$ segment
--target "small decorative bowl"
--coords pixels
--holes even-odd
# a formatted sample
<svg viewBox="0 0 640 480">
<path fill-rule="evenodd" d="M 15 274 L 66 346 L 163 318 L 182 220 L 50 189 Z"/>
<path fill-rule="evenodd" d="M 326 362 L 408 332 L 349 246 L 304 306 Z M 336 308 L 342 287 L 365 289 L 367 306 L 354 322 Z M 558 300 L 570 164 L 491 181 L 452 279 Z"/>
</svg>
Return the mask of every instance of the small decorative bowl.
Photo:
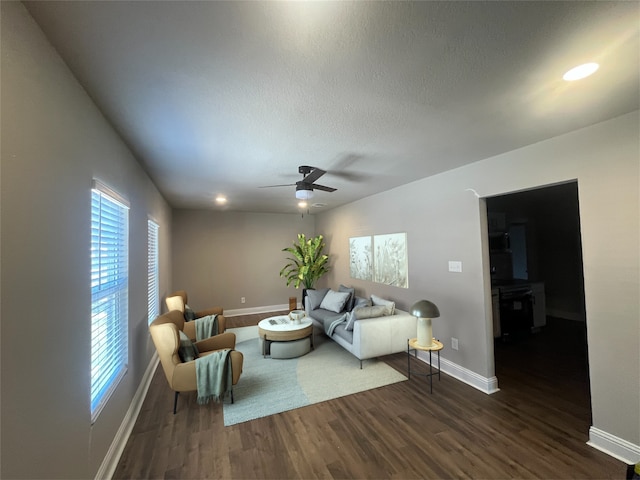
<svg viewBox="0 0 640 480">
<path fill-rule="evenodd" d="M 304 318 L 306 314 L 304 310 L 293 310 L 289 313 L 289 317 L 293 323 L 299 324 L 300 323 L 302 318 Z"/>
</svg>

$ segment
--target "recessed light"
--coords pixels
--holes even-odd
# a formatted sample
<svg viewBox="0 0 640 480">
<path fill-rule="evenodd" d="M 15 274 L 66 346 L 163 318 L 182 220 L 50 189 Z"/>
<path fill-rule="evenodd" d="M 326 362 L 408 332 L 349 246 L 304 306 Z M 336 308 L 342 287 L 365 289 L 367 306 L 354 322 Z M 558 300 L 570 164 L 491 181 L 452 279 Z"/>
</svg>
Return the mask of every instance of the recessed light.
<svg viewBox="0 0 640 480">
<path fill-rule="evenodd" d="M 327 207 L 326 206 L 328 205 L 325 203 L 316 203 L 312 204 L 312 207 L 317 208 Z"/>
<path fill-rule="evenodd" d="M 226 204 L 227 200 L 226 197 L 222 196 L 223 195 L 218 195 L 215 200 L 217 204 Z"/>
<path fill-rule="evenodd" d="M 568 71 L 562 76 L 565 81 L 573 81 L 582 79 L 587 77 L 591 75 L 597 71 L 599 67 L 599 64 L 593 62 L 580 65 L 573 68 Z"/>
<path fill-rule="evenodd" d="M 306 208 L 308 204 L 307 203 L 306 201 L 302 201 L 298 202 L 298 207 L 302 208 Z"/>
</svg>

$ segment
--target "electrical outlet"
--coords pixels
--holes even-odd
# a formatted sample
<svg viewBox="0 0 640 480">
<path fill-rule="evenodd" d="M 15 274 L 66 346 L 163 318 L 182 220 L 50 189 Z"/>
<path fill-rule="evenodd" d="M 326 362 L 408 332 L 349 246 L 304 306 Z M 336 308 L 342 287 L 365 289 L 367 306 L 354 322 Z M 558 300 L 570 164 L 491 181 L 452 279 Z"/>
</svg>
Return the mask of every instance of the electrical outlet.
<svg viewBox="0 0 640 480">
<path fill-rule="evenodd" d="M 244 304 L 246 300 L 245 297 L 241 297 L 241 303 Z"/>
<path fill-rule="evenodd" d="M 458 344 L 458 339 L 453 337 L 451 339 L 451 345 L 453 350 L 458 350 L 459 345 Z"/>
<path fill-rule="evenodd" d="M 450 261 L 448 262 L 449 272 L 453 272 L 460 273 L 462 272 L 462 262 L 460 261 Z"/>
</svg>

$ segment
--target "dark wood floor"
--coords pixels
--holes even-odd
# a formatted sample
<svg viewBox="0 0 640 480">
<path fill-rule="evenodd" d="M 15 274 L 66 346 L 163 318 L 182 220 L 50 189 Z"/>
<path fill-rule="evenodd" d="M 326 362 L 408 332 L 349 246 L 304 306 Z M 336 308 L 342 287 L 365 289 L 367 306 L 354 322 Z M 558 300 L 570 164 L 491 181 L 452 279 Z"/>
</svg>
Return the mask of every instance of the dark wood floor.
<svg viewBox="0 0 640 480">
<path fill-rule="evenodd" d="M 386 478 L 404 479 L 423 478 L 459 478 L 492 479 L 500 478 L 585 479 L 624 478 L 626 469 L 624 464 L 586 445 L 591 421 L 584 340 L 572 326 L 550 322 L 549 328 L 530 339 L 496 346 L 496 369 L 501 391 L 489 396 L 444 374 L 429 396 L 425 378 L 415 377 L 411 380 L 228 427 L 224 427 L 222 408 L 219 404 L 197 405 L 194 394 L 182 394 L 176 416 L 172 414 L 172 395 L 160 368 L 156 373 L 139 417 L 113 478 L 239 479 Z M 404 373 L 406 369 L 405 353 L 384 357 L 388 363 Z M 257 318 L 230 319 L 230 326 L 256 324 Z"/>
</svg>

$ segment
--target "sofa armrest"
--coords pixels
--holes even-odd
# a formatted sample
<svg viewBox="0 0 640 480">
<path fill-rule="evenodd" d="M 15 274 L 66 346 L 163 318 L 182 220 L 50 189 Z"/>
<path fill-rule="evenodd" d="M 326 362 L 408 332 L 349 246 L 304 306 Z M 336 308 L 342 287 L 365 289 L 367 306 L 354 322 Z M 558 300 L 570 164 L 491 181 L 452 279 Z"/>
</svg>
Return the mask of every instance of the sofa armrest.
<svg viewBox="0 0 640 480">
<path fill-rule="evenodd" d="M 215 307 L 197 312 L 195 312 L 195 319 L 210 315 L 218 315 L 219 333 L 223 333 L 225 330 L 225 320 L 223 314 L 223 307 Z"/>
<path fill-rule="evenodd" d="M 406 312 L 396 309 L 396 315 L 358 320 L 354 322 L 353 337 L 353 354 L 360 359 L 366 359 L 406 351 L 408 339 L 416 336 L 417 321 L 415 317 Z"/>
<path fill-rule="evenodd" d="M 177 364 L 174 369 L 170 384 L 171 389 L 178 392 L 182 392 L 193 391 L 197 389 L 195 361 L 194 359 L 193 361 Z"/>
</svg>

